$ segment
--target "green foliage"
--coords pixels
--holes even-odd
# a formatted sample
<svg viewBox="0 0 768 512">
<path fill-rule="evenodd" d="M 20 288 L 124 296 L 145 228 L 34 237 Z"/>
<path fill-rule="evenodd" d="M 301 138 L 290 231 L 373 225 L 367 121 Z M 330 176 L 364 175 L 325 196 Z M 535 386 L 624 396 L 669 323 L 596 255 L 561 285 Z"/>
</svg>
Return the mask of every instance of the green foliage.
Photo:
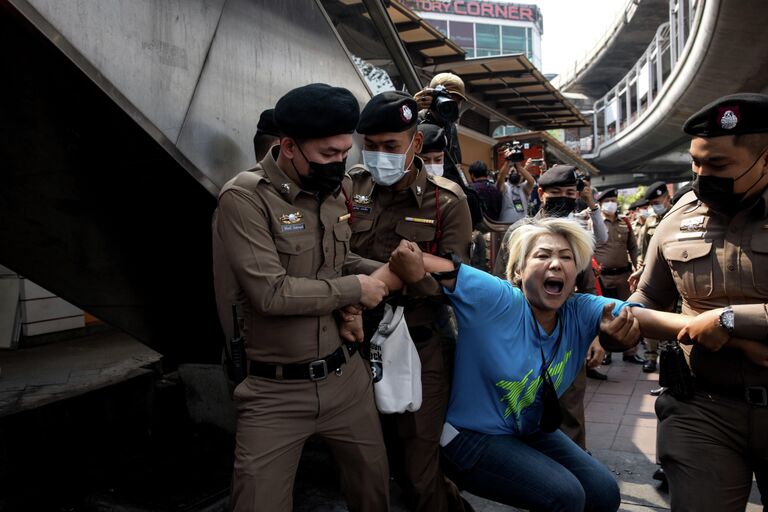
<svg viewBox="0 0 768 512">
<path fill-rule="evenodd" d="M 646 190 L 646 186 L 640 186 L 634 194 L 630 195 L 625 195 L 619 194 L 618 198 L 619 208 L 620 211 L 626 211 L 627 207 L 632 203 L 640 199 L 644 196 Z"/>
</svg>

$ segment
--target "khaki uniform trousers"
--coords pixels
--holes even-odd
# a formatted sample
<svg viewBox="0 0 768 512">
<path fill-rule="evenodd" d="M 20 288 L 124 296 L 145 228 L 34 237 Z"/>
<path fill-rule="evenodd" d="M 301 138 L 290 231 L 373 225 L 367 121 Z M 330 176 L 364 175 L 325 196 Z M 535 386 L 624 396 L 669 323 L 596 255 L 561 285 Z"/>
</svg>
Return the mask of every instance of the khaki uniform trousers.
<svg viewBox="0 0 768 512">
<path fill-rule="evenodd" d="M 570 386 L 559 399 L 560 408 L 563 420 L 559 429 L 584 450 L 586 450 L 586 436 L 585 421 L 584 400 L 587 386 L 586 367 L 584 363 Z"/>
<path fill-rule="evenodd" d="M 446 414 L 450 389 L 449 376 L 443 354 L 443 346 L 440 334 L 433 329 L 433 336 L 425 341 L 415 342 L 422 366 L 422 406 L 417 412 L 380 416 L 394 477 L 404 492 L 405 502 L 409 510 L 422 512 L 463 511 L 464 507 L 457 487 L 445 477 L 440 466 L 440 451 L 439 442 Z"/>
<path fill-rule="evenodd" d="M 367 365 L 359 355 L 353 355 L 342 368 L 341 376 L 331 371 L 326 379 L 314 382 L 306 380 L 276 380 L 250 376 L 235 389 L 235 398 L 238 409 L 233 490 L 233 511 L 238 512 L 289 512 L 293 510 L 293 485 L 304 442 L 315 434 L 328 445 L 340 468 L 342 488 L 351 511 L 389 511 L 389 470 L 377 411 L 374 403 L 371 376 Z"/>
<path fill-rule="evenodd" d="M 744 512 L 750 492 L 754 472 L 764 505 L 768 499 L 768 407 L 752 406 L 745 402 L 697 391 L 694 398 L 688 401 L 678 400 L 666 390 L 657 400 L 655 408 L 659 420 L 658 441 L 659 457 L 668 478 L 672 512 L 698 512 L 703 511 Z"/>
</svg>

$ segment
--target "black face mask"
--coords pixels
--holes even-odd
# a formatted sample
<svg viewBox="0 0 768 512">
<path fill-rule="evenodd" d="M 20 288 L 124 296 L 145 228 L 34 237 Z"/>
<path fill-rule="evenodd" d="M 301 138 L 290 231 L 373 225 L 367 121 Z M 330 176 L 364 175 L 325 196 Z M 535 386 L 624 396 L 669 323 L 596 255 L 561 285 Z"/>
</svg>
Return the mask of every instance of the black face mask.
<svg viewBox="0 0 768 512">
<path fill-rule="evenodd" d="M 510 174 L 508 179 L 511 185 L 516 185 L 520 182 L 521 178 L 519 174 L 515 173 L 511 174 Z"/>
<path fill-rule="evenodd" d="M 725 178 L 717 176 L 698 175 L 692 184 L 692 188 L 698 199 L 707 205 L 706 206 L 715 211 L 726 215 L 731 216 L 743 209 L 751 206 L 754 202 L 743 203 L 744 196 L 750 191 L 752 187 L 742 193 L 736 193 L 733 191 L 735 183 L 743 177 L 755 166 L 762 156 L 762 151 L 752 165 L 736 178 Z"/>
<path fill-rule="evenodd" d="M 309 166 L 309 173 L 305 176 L 297 172 L 302 188 L 307 191 L 318 193 L 322 199 L 338 191 L 344 178 L 346 165 L 346 159 L 340 162 L 334 162 L 323 164 L 311 161 L 306 157 L 298 144 L 296 146 L 299 150 Z"/>
<path fill-rule="evenodd" d="M 566 217 L 575 210 L 576 198 L 562 197 L 547 197 L 547 198 L 542 207 L 546 215 L 552 217 Z"/>
</svg>

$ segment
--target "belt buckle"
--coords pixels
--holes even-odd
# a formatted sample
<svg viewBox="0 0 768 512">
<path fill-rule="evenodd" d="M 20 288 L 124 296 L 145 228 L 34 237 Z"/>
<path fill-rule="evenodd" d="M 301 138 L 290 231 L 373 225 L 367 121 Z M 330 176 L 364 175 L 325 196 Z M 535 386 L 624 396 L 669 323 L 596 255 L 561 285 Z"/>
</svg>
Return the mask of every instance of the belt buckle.
<svg viewBox="0 0 768 512">
<path fill-rule="evenodd" d="M 756 386 L 749 386 L 745 388 L 745 398 L 748 404 L 755 406 L 761 406 L 763 407 L 768 406 L 768 391 L 766 387 Z"/>
<path fill-rule="evenodd" d="M 328 374 L 328 369 L 326 360 L 320 359 L 309 363 L 309 380 L 314 381 L 322 380 L 326 378 Z"/>
</svg>

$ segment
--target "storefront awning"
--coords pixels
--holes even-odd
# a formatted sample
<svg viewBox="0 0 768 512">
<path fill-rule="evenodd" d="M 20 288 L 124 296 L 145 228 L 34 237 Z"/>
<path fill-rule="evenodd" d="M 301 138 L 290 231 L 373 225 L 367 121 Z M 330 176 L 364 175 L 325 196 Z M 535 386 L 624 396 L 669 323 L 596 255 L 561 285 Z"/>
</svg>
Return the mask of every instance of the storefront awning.
<svg viewBox="0 0 768 512">
<path fill-rule="evenodd" d="M 507 117 L 520 126 L 532 130 L 542 130 L 588 126 L 588 122 L 582 115 L 543 75 L 523 54 L 481 58 L 436 65 L 433 72 L 449 71 L 461 77 L 467 87 L 467 92 L 494 110 Z"/>
</svg>

